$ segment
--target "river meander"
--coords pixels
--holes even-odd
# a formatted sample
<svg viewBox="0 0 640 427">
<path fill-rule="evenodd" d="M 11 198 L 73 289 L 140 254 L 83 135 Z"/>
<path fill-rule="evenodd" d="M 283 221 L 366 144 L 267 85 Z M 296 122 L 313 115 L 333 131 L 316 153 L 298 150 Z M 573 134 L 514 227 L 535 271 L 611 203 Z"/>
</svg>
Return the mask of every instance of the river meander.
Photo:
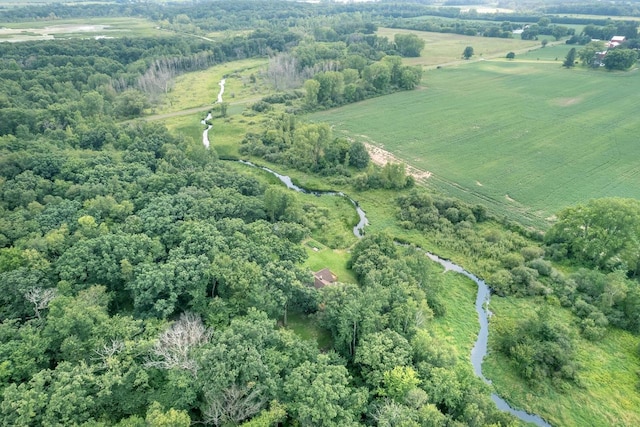
<svg viewBox="0 0 640 427">
<path fill-rule="evenodd" d="M 480 325 L 480 330 L 471 352 L 471 361 L 475 375 L 482 379 L 487 385 L 492 383 L 482 374 L 482 362 L 487 353 L 489 330 L 489 319 L 492 314 L 489 310 L 490 288 L 484 281 L 453 262 L 439 257 L 432 253 L 425 251 L 425 255 L 435 262 L 441 265 L 447 271 L 452 271 L 463 275 L 476 283 L 478 291 L 476 297 L 475 307 Z M 248 161 L 240 160 L 241 163 L 250 167 L 259 168 L 275 176 L 289 189 L 306 194 L 322 195 L 345 197 L 353 204 L 359 217 L 359 222 L 353 229 L 354 235 L 361 239 L 364 235 L 364 227 L 369 224 L 365 213 L 360 207 L 356 201 L 339 191 L 313 191 L 295 185 L 289 176 L 282 175 L 266 167 L 256 165 Z M 500 410 L 511 414 L 522 421 L 535 424 L 540 427 L 552 427 L 542 417 L 511 407 L 508 402 L 495 393 L 492 393 L 491 398 Z M 203 143 L 208 149 L 209 145 L 208 133 L 213 126 L 209 125 L 203 133 Z M 224 79 L 221 83 L 221 95 L 224 88 Z M 210 113 L 204 121 L 212 119 Z"/>
</svg>

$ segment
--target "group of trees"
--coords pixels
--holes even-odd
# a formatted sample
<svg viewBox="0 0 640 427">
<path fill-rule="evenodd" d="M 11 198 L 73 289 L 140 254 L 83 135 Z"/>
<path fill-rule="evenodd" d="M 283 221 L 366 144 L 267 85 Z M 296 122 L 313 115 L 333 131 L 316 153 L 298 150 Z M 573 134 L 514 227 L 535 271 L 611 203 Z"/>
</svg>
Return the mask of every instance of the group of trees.
<svg viewBox="0 0 640 427">
<path fill-rule="evenodd" d="M 209 67 L 213 64 L 239 58 L 262 55 L 269 46 L 267 39 L 251 36 L 230 38 L 214 45 L 203 40 L 175 37 L 160 37 L 89 40 L 83 39 L 63 40 L 52 43 L 45 41 L 0 44 L 0 135 L 17 134 L 19 126 L 21 132 L 39 133 L 80 129 L 89 118 L 104 116 L 127 118 L 139 117 L 157 95 L 166 93 L 174 77 L 181 73 Z"/>
<path fill-rule="evenodd" d="M 395 90 L 410 90 L 415 88 L 421 80 L 422 72 L 421 67 L 404 66 L 399 56 L 385 56 L 381 61 L 365 66 L 360 70 L 351 68 L 347 68 L 340 71 L 326 71 L 315 74 L 313 78 L 304 82 L 305 96 L 305 106 L 311 109 L 319 107 L 317 106 L 329 107 L 362 100 L 373 95 L 385 94 Z"/>
<path fill-rule="evenodd" d="M 568 55 L 564 65 L 567 67 L 573 66 L 577 55 L 583 65 L 597 67 L 601 65 L 605 66 L 607 70 L 625 70 L 630 68 L 638 59 L 638 49 L 640 46 L 640 39 L 638 35 L 638 23 L 634 21 L 619 21 L 612 22 L 605 26 L 599 26 L 592 24 L 585 26 L 580 36 L 574 36 L 567 40 L 567 44 L 580 44 L 585 46 L 578 51 L 572 49 L 571 58 Z M 622 36 L 627 39 L 619 46 L 613 48 L 609 48 L 606 42 L 614 36 Z M 571 65 L 569 63 L 572 58 Z"/>
<path fill-rule="evenodd" d="M 415 183 L 414 178 L 407 174 L 405 165 L 398 163 L 389 163 L 382 167 L 376 167 L 370 163 L 370 158 L 366 148 L 362 142 L 343 138 L 334 138 L 327 123 L 300 123 L 294 115 L 282 114 L 273 118 L 262 134 L 248 133 L 243 140 L 239 152 L 243 154 L 260 157 L 270 162 L 283 164 L 305 172 L 312 172 L 330 177 L 331 181 L 345 184 L 350 176 L 350 182 L 360 191 L 377 188 L 394 189 L 403 189 L 412 187 Z"/>
<path fill-rule="evenodd" d="M 328 40 L 303 41 L 286 53 L 271 57 L 266 75 L 268 80 L 279 90 L 297 89 L 304 85 L 305 97 L 304 109 L 314 109 L 320 107 L 329 107 L 359 101 L 365 98 L 398 90 L 412 90 L 419 84 L 422 74 L 421 67 L 404 66 L 398 53 L 407 56 L 419 56 L 424 44 L 423 40 L 414 35 L 396 35 L 394 42 L 390 42 L 387 38 L 356 32 Z"/>
<path fill-rule="evenodd" d="M 428 232 L 430 237 L 440 245 L 452 248 L 464 254 L 478 274 L 485 278 L 494 293 L 501 295 L 554 297 L 562 305 L 571 309 L 580 320 L 578 327 L 585 338 L 595 340 L 603 337 L 609 324 L 634 332 L 640 331 L 640 322 L 636 314 L 640 308 L 640 288 L 637 283 L 638 269 L 638 229 L 637 218 L 640 211 L 637 201 L 626 199 L 602 199 L 562 211 L 558 216 L 558 222 L 544 235 L 544 247 L 537 235 L 526 235 L 522 229 L 506 232 L 490 228 L 484 231 L 476 230 L 475 223 L 494 219 L 480 204 L 474 207 L 420 190 L 398 197 L 397 217 L 403 227 Z M 551 261 L 568 261 L 583 268 L 571 274 L 564 274 L 554 268 Z"/>
<path fill-rule="evenodd" d="M 313 288 L 310 272 L 301 266 L 306 254 L 299 243 L 309 231 L 292 217 L 277 215 L 281 208 L 276 188 L 230 168 L 197 144 L 174 137 L 157 125 L 111 125 L 109 140 L 95 146 L 53 145 L 46 136 L 9 135 L 0 138 L 2 180 L 0 184 L 0 282 L 1 288 L 0 359 L 0 420 L 7 425 L 44 425 L 54 423 L 97 425 L 189 425 L 192 421 L 217 426 L 233 424 L 270 425 L 275 423 L 338 426 L 366 423 L 385 425 L 401 421 L 407 425 L 485 424 L 508 425 L 512 419 L 495 408 L 482 382 L 458 362 L 446 340 L 428 329 L 431 317 L 444 314 L 440 277 L 422 253 L 398 247 L 386 236 L 368 236 L 353 249 L 352 266 L 361 284 L 337 284 L 320 291 Z M 332 348 L 321 353 L 314 341 L 305 341 L 279 325 L 291 310 L 316 314 L 317 324 L 332 333 Z M 308 138 L 322 132 L 322 126 L 296 125 L 293 130 Z"/>
<path fill-rule="evenodd" d="M 273 118 L 262 134 L 247 133 L 240 148 L 240 153 L 264 158 L 271 162 L 284 164 L 303 171 L 320 173 L 326 175 L 351 175 L 351 168 L 364 169 L 369 165 L 369 155 L 362 143 L 341 138 L 334 138 L 330 129 L 326 123 L 300 123 L 293 114 L 281 114 Z"/>
</svg>

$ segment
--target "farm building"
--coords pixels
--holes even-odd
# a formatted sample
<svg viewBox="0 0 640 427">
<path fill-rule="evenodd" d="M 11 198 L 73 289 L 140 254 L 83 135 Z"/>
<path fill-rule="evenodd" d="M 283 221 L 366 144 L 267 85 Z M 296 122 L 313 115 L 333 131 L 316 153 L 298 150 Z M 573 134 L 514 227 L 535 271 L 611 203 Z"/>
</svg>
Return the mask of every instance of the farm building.
<svg viewBox="0 0 640 427">
<path fill-rule="evenodd" d="M 609 42 L 608 44 L 608 48 L 614 48 L 618 46 L 624 42 L 625 40 L 626 42 L 626 37 L 624 36 L 613 36 Z"/>
</svg>

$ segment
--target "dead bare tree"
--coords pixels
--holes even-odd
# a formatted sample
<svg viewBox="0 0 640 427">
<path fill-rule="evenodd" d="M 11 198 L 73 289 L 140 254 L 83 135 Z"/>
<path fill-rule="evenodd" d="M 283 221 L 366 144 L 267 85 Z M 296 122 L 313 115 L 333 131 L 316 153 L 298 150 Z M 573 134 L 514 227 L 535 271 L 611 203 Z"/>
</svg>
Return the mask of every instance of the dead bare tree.
<svg viewBox="0 0 640 427">
<path fill-rule="evenodd" d="M 303 81 L 303 77 L 298 70 L 298 62 L 295 57 L 287 53 L 282 53 L 270 58 L 266 74 L 268 80 L 272 83 L 276 90 L 285 90 L 300 87 Z"/>
<path fill-rule="evenodd" d="M 102 362 L 102 366 L 108 369 L 114 359 L 112 358 L 124 350 L 125 346 L 124 342 L 120 340 L 112 340 L 110 344 L 104 344 L 102 348 L 95 350 L 95 352 L 99 357 Z"/>
<path fill-rule="evenodd" d="M 172 87 L 174 78 L 184 72 L 193 71 L 207 68 L 215 63 L 214 53 L 210 51 L 204 51 L 192 55 L 186 56 L 165 57 L 157 59 L 153 62 L 144 74 L 137 79 L 137 87 L 152 98 L 168 93 Z"/>
<path fill-rule="evenodd" d="M 211 333 L 205 326 L 198 315 L 191 313 L 183 313 L 178 321 L 174 323 L 165 331 L 161 334 L 151 350 L 151 355 L 145 366 L 166 369 L 178 368 L 186 370 L 196 376 L 199 368 L 197 361 L 193 359 L 191 352 L 193 349 L 209 341 L 211 337 Z"/>
<path fill-rule="evenodd" d="M 262 391 L 253 384 L 248 384 L 244 386 L 239 386 L 234 384 L 219 394 L 207 394 L 206 398 L 207 402 L 203 412 L 203 417 L 205 424 L 218 426 L 228 424 L 237 424 L 251 417 L 259 412 L 264 406 L 266 402 L 262 395 Z"/>
<path fill-rule="evenodd" d="M 31 287 L 23 294 L 26 300 L 32 303 L 34 307 L 35 314 L 38 319 L 41 319 L 41 315 L 40 310 L 43 310 L 47 308 L 49 303 L 55 298 L 57 294 L 57 290 L 54 288 L 48 288 L 44 289 L 39 287 Z"/>
</svg>

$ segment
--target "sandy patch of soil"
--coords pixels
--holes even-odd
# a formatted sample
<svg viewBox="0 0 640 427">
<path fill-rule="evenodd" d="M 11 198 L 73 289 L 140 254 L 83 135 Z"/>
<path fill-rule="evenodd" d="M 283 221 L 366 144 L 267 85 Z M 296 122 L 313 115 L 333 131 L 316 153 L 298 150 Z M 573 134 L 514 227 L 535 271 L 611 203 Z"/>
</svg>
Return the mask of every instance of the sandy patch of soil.
<svg viewBox="0 0 640 427">
<path fill-rule="evenodd" d="M 505 194 L 505 199 L 510 202 L 514 202 L 516 201 L 507 194 Z"/>
<path fill-rule="evenodd" d="M 424 180 L 431 177 L 432 173 L 428 171 L 424 171 L 408 165 L 403 161 L 399 159 L 389 152 L 381 148 L 367 142 L 363 142 L 373 163 L 379 166 L 383 166 L 390 162 L 393 163 L 400 163 L 405 164 L 406 168 L 408 174 L 418 180 Z"/>
</svg>

